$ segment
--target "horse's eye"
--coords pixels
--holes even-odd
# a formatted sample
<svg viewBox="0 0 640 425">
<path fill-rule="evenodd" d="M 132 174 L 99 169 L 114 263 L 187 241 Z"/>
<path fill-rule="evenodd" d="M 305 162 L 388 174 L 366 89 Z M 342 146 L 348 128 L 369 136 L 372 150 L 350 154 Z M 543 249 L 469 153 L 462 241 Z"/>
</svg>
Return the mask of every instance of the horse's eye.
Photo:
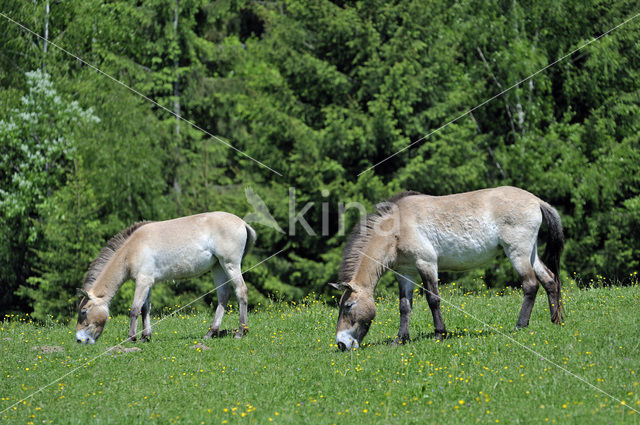
<svg viewBox="0 0 640 425">
<path fill-rule="evenodd" d="M 83 308 L 80 312 L 81 317 L 82 316 L 86 316 L 87 314 L 88 309 L 87 308 Z"/>
<path fill-rule="evenodd" d="M 345 310 L 349 311 L 356 303 L 356 301 L 349 301 L 351 302 L 346 302 L 344 306 Z"/>
</svg>

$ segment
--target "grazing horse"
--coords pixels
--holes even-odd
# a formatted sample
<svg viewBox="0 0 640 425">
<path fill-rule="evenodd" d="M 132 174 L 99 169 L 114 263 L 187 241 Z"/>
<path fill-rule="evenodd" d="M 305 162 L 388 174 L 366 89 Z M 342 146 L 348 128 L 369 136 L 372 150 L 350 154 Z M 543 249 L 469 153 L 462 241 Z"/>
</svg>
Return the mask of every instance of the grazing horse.
<svg viewBox="0 0 640 425">
<path fill-rule="evenodd" d="M 345 292 L 341 296 L 336 338 L 337 346 L 343 350 L 357 348 L 365 336 L 375 316 L 374 290 L 381 274 L 389 265 L 395 265 L 398 271 L 400 326 L 396 341 L 405 343 L 409 338 L 409 327 L 414 283 L 407 277 L 416 269 L 420 273 L 434 321 L 435 335 L 438 341 L 446 336 L 446 329 L 441 314 L 438 287 L 438 270 L 461 271 L 477 267 L 491 260 L 502 248 L 522 281 L 524 297 L 516 329 L 528 326 L 540 280 L 547 293 L 552 322 L 562 322 L 562 307 L 560 299 L 559 261 L 564 244 L 564 238 L 560 217 L 554 208 L 529 192 L 513 187 L 499 187 L 445 196 L 429 196 L 414 192 L 403 192 L 376 206 L 376 212 L 369 214 L 354 230 L 344 250 L 339 283 L 330 285 Z M 548 230 L 543 263 L 537 254 L 537 237 L 543 218 L 547 223 Z"/>
<path fill-rule="evenodd" d="M 143 320 L 142 341 L 149 341 L 151 336 L 150 311 L 151 288 L 155 282 L 194 277 L 213 269 L 214 281 L 217 288 L 218 304 L 210 329 L 205 338 L 217 336 L 230 294 L 229 282 L 233 283 L 239 304 L 239 328 L 235 336 L 239 339 L 247 330 L 247 289 L 241 273 L 241 261 L 256 239 L 255 231 L 239 217 L 225 212 L 209 212 L 165 221 L 137 223 L 116 235 L 110 240 L 90 266 L 81 292 L 82 298 L 79 304 L 76 337 L 77 342 L 93 343 L 100 337 L 109 315 L 109 305 L 116 292 L 127 279 L 134 279 L 136 286 L 130 315 L 131 319 L 128 339 L 135 342 L 137 333 L 137 318 L 142 312 Z"/>
</svg>

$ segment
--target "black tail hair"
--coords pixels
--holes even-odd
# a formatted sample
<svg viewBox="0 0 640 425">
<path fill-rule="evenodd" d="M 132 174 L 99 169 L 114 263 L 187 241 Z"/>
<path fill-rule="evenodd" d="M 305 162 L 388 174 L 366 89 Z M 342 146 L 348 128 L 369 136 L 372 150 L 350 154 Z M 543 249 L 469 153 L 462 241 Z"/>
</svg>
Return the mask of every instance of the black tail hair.
<svg viewBox="0 0 640 425">
<path fill-rule="evenodd" d="M 247 233 L 247 238 L 243 254 L 243 259 L 250 250 L 254 245 L 257 238 L 255 230 L 252 227 L 245 223 L 245 225 Z"/>
<path fill-rule="evenodd" d="M 559 214 L 553 207 L 545 203 L 541 203 L 540 206 L 543 217 L 547 224 L 548 228 L 545 252 L 544 252 L 542 260 L 545 264 L 555 276 L 555 280 L 559 285 L 559 271 L 561 254 L 564 247 L 564 235 L 562 223 Z"/>
<path fill-rule="evenodd" d="M 560 260 L 564 245 L 565 239 L 561 219 L 557 211 L 547 203 L 540 203 L 540 208 L 548 228 L 546 242 L 546 247 L 542 259 L 542 261 L 549 269 L 553 274 L 555 282 L 557 286 L 558 296 L 558 303 L 557 316 L 551 319 L 557 323 L 563 320 L 563 306 L 560 298 L 561 284 L 559 276 Z"/>
</svg>

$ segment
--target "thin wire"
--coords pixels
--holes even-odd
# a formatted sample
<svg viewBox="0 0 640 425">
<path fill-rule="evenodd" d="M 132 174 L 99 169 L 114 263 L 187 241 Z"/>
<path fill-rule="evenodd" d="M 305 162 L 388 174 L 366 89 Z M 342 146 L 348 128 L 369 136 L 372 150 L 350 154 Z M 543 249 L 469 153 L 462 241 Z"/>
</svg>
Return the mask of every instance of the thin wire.
<svg viewBox="0 0 640 425">
<path fill-rule="evenodd" d="M 11 18 L 2 12 L 0 12 L 0 15 L 17 26 L 41 39 L 46 41 L 51 45 L 55 47 L 98 72 L 108 78 L 124 87 L 139 96 L 188 124 L 219 142 L 232 149 L 281 177 L 282 174 L 225 141 L 219 137 L 202 128 L 196 124 L 174 112 L 133 88 L 103 71 L 97 67 L 78 56 L 68 51 L 50 40 L 43 37 L 27 27 Z"/>
<path fill-rule="evenodd" d="M 615 30 L 640 16 L 640 12 L 632 17 L 619 24 L 593 39 L 567 54 L 542 68 L 525 78 L 476 106 L 465 112 L 424 136 L 368 168 L 358 174 L 358 177 L 390 159 L 394 157 L 441 130 L 465 116 L 469 114 L 516 87 L 558 63 Z"/>
<path fill-rule="evenodd" d="M 630 406 L 623 401 L 615 397 L 584 379 L 580 376 L 543 356 L 543 355 L 523 344 L 507 334 L 494 327 L 493 327 L 481 319 L 450 302 L 444 299 L 438 294 L 434 293 L 423 286 L 418 284 L 412 280 L 387 266 L 363 252 L 358 251 L 363 255 L 377 263 L 384 268 L 391 271 L 395 274 L 402 277 L 410 282 L 417 287 L 422 289 L 441 300 L 448 305 L 477 321 L 481 323 L 487 328 L 496 332 L 505 337 L 517 345 L 527 350 L 546 362 L 560 369 L 594 389 L 618 402 L 622 405 L 640 414 L 640 411 Z"/>
<path fill-rule="evenodd" d="M 53 381 L 37 390 L 20 400 L 0 411 L 0 415 L 37 394 L 59 381 L 65 378 L 79 369 L 84 367 L 118 347 L 119 347 L 120 343 L 109 348 L 105 351 L 77 367 Z M 205 296 L 215 291 L 231 281 L 229 278 L 228 280 L 211 290 L 178 309 L 167 315 L 153 323 L 152 328 L 166 319 L 174 315 L 185 308 L 201 299 Z M 245 273 L 255 268 L 286 250 L 288 248 L 284 248 L 256 264 L 244 271 Z M 137 336 L 141 331 L 136 332 L 136 338 Z"/>
</svg>

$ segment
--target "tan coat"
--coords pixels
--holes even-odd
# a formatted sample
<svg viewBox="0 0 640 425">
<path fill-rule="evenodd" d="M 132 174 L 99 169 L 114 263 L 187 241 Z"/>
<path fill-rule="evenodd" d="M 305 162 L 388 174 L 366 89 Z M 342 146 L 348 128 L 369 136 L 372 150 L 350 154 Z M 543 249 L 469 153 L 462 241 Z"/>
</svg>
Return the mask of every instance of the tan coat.
<svg viewBox="0 0 640 425">
<path fill-rule="evenodd" d="M 225 212 L 210 212 L 165 221 L 138 223 L 113 237 L 90 266 L 82 292 L 84 296 L 80 304 L 76 337 L 79 342 L 94 343 L 100 335 L 108 317 L 108 307 L 116 292 L 126 280 L 133 279 L 137 285 L 131 310 L 130 341 L 137 338 L 137 317 L 143 313 L 143 339 L 147 340 L 151 337 L 150 316 L 150 299 L 152 286 L 158 281 L 177 280 L 196 276 L 213 269 L 215 283 L 218 293 L 218 306 L 208 336 L 217 335 L 230 293 L 228 282 L 232 282 L 239 301 L 240 326 L 236 336 L 240 337 L 246 330 L 247 320 L 247 290 L 241 272 L 241 260 L 256 239 L 255 231 L 239 217 Z"/>
<path fill-rule="evenodd" d="M 397 276 L 400 292 L 400 305 L 401 321 L 398 339 L 404 341 L 409 339 L 409 320 L 415 283 L 405 276 L 416 268 L 422 279 L 433 316 L 437 339 L 445 337 L 446 331 L 441 315 L 437 281 L 438 270 L 461 271 L 480 266 L 494 258 L 503 249 L 522 281 L 525 296 L 516 328 L 528 326 L 539 280 L 547 292 L 552 319 L 556 324 L 561 320 L 560 283 L 558 276 L 559 261 L 564 241 L 560 216 L 550 205 L 528 192 L 514 187 L 500 187 L 446 196 L 430 196 L 412 192 L 402 193 L 378 205 L 376 212 L 368 215 L 354 231 L 344 251 L 339 283 L 334 286 L 345 290 L 341 301 L 336 340 L 339 347 L 346 349 L 357 347 L 364 337 L 375 315 L 374 290 L 381 273 L 392 265 L 401 271 Z M 549 228 L 544 262 L 538 257 L 537 246 L 538 231 L 544 218 Z"/>
</svg>

